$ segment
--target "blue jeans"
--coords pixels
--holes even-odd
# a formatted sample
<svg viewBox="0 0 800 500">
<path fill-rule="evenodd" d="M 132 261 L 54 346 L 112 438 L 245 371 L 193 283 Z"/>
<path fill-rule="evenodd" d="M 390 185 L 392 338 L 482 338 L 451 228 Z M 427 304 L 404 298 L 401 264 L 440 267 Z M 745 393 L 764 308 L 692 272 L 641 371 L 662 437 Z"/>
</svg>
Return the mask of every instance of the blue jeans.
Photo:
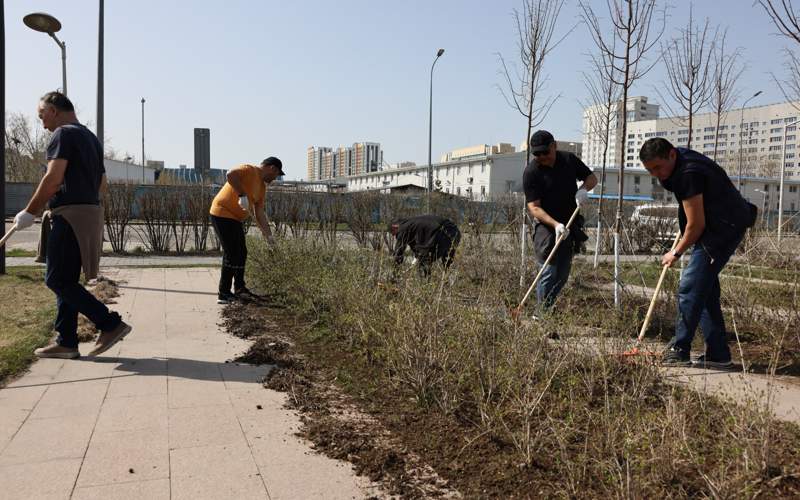
<svg viewBox="0 0 800 500">
<path fill-rule="evenodd" d="M 47 267 L 45 283 L 57 296 L 57 314 L 55 322 L 55 329 L 58 333 L 58 344 L 65 347 L 78 348 L 77 326 L 78 313 L 84 314 L 101 331 L 113 330 L 122 322 L 119 314 L 112 312 L 79 283 L 81 268 L 81 258 L 78 242 L 71 227 L 62 216 L 54 215 L 52 221 L 52 229 L 47 244 Z"/>
<path fill-rule="evenodd" d="M 553 258 L 546 267 L 537 286 L 537 300 L 540 306 L 544 308 L 551 308 L 561 290 L 568 280 L 571 267 L 572 255 L 572 241 L 568 239 L 561 244 Z"/>
<path fill-rule="evenodd" d="M 713 258 L 701 243 L 695 244 L 690 260 L 681 277 L 678 290 L 678 315 L 675 334 L 670 344 L 686 353 L 690 352 L 693 338 L 698 325 L 702 328 L 706 346 L 706 355 L 715 360 L 725 361 L 731 359 L 730 350 L 727 343 L 725 325 L 720 303 L 720 284 L 718 276 L 723 268 L 735 251 L 744 235 L 740 235 L 723 248 L 716 251 Z"/>
</svg>

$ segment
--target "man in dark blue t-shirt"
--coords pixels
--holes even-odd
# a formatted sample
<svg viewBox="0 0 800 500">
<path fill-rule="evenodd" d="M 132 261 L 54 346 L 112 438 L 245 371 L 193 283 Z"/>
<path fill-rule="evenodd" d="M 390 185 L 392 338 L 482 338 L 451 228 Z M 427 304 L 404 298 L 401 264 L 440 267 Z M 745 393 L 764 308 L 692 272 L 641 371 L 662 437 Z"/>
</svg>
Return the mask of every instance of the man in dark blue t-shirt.
<svg viewBox="0 0 800 500">
<path fill-rule="evenodd" d="M 746 231 L 756 220 L 755 207 L 742 197 L 722 168 L 708 157 L 689 149 L 676 148 L 664 138 L 652 138 L 645 142 L 640 151 L 640 159 L 650 174 L 658 179 L 663 187 L 674 194 L 679 204 L 679 224 L 683 234 L 676 247 L 662 257 L 662 265 L 670 266 L 694 245 L 689 263 L 682 273 L 678 291 L 678 317 L 675 334 L 661 362 L 667 365 L 689 365 L 691 344 L 698 325 L 702 328 L 706 346 L 705 353 L 694 360 L 696 364 L 713 367 L 726 367 L 731 365 L 731 354 L 727 344 L 724 321 L 720 303 L 719 274 L 735 251 Z"/>
<path fill-rule="evenodd" d="M 534 158 L 525 169 L 523 175 L 523 184 L 528 212 L 536 221 L 534 229 L 534 252 L 539 264 L 543 265 L 559 237 L 564 238 L 555 255 L 544 271 L 537 286 L 537 300 L 540 306 L 550 308 L 569 277 L 576 231 L 571 235 L 565 225 L 569 220 L 576 207 L 588 199 L 588 193 L 597 183 L 597 178 L 587 166 L 572 153 L 557 151 L 556 141 L 550 133 L 540 129 L 532 135 L 530 142 L 531 152 Z M 580 190 L 577 185 L 578 181 L 583 181 Z M 579 243 L 586 239 L 582 238 Z"/>
<path fill-rule="evenodd" d="M 57 313 L 55 328 L 59 335 L 55 344 L 34 351 L 38 357 L 71 359 L 79 357 L 77 330 L 78 312 L 87 317 L 101 332 L 91 356 L 104 352 L 129 333 L 131 329 L 116 312 L 112 312 L 79 283 L 81 267 L 89 278 L 96 274 L 102 235 L 102 209 L 99 205 L 101 192 L 106 184 L 102 145 L 94 134 L 77 121 L 73 105 L 65 95 L 51 91 L 40 99 L 38 113 L 44 127 L 53 133 L 47 148 L 47 170 L 26 208 L 15 216 L 14 222 L 19 230 L 33 225 L 35 215 L 40 215 L 48 201 L 52 214 L 52 228 L 47 245 L 47 258 L 46 284 L 57 296 Z"/>
</svg>

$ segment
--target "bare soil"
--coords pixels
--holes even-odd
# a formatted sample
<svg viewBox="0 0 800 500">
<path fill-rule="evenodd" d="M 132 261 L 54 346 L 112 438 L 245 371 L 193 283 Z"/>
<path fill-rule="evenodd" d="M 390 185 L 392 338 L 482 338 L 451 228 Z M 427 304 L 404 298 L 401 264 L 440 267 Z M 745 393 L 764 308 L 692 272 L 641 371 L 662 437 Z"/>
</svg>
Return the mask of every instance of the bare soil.
<svg viewBox="0 0 800 500">
<path fill-rule="evenodd" d="M 98 300 L 107 305 L 117 303 L 114 299 L 119 296 L 118 286 L 117 282 L 108 278 L 100 276 L 94 283 L 87 288 Z M 91 322 L 84 315 L 79 315 L 78 322 L 78 338 L 79 342 L 91 342 L 95 340 L 99 332 Z"/>
</svg>

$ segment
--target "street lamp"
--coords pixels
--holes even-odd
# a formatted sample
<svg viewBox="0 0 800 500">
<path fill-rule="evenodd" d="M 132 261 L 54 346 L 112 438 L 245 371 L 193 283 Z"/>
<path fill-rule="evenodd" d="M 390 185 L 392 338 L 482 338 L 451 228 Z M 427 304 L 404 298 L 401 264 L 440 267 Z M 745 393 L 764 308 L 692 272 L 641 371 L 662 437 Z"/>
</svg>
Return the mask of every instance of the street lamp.
<svg viewBox="0 0 800 500">
<path fill-rule="evenodd" d="M 766 202 L 767 192 L 759 189 L 754 189 L 754 192 L 757 192 L 762 194 L 763 195 L 762 208 L 762 221 L 766 221 Z"/>
<path fill-rule="evenodd" d="M 430 212 L 430 199 L 433 188 L 432 152 L 432 91 L 433 73 L 435 65 L 438 60 L 444 53 L 444 49 L 439 48 L 437 52 L 436 56 L 431 67 L 430 78 L 429 112 L 429 133 L 428 156 L 428 177 L 427 181 L 428 201 L 428 209 Z"/>
<path fill-rule="evenodd" d="M 782 234 L 783 212 L 783 195 L 786 160 L 786 145 L 787 135 L 789 127 L 797 124 L 800 120 L 800 119 L 796 119 L 793 121 L 784 125 L 784 129 L 782 149 L 781 149 L 783 157 L 781 164 L 779 191 L 778 214 L 778 230 L 777 234 L 778 246 L 780 249 Z"/>
<path fill-rule="evenodd" d="M 738 189 L 741 193 L 742 185 L 742 154 L 743 120 L 744 110 L 748 102 L 752 99 L 760 95 L 763 91 L 758 91 L 746 100 L 741 108 L 739 136 L 739 148 L 738 185 Z"/>
<path fill-rule="evenodd" d="M 145 150 L 144 127 L 144 110 L 145 100 L 143 97 L 141 100 L 141 106 L 142 106 L 141 110 L 142 140 L 142 156 L 141 160 L 142 164 L 142 183 L 145 184 Z"/>
<path fill-rule="evenodd" d="M 45 13 L 38 12 L 26 15 L 23 19 L 24 24 L 35 31 L 46 33 L 53 38 L 61 50 L 62 60 L 62 92 L 66 97 L 67 94 L 66 59 L 66 43 L 58 39 L 55 34 L 62 28 L 61 23 L 54 17 Z"/>
</svg>

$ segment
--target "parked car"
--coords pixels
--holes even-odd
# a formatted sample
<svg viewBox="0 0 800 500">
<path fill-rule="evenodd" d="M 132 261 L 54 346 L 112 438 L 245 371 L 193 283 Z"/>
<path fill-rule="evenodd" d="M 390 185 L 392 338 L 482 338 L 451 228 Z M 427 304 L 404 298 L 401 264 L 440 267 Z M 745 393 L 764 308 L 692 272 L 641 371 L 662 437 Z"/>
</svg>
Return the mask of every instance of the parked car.
<svg viewBox="0 0 800 500">
<path fill-rule="evenodd" d="M 678 204 L 648 204 L 636 207 L 631 218 L 631 229 L 632 237 L 635 241 L 635 246 L 639 252 L 650 252 L 654 250 L 665 251 L 671 247 L 678 229 Z"/>
</svg>

